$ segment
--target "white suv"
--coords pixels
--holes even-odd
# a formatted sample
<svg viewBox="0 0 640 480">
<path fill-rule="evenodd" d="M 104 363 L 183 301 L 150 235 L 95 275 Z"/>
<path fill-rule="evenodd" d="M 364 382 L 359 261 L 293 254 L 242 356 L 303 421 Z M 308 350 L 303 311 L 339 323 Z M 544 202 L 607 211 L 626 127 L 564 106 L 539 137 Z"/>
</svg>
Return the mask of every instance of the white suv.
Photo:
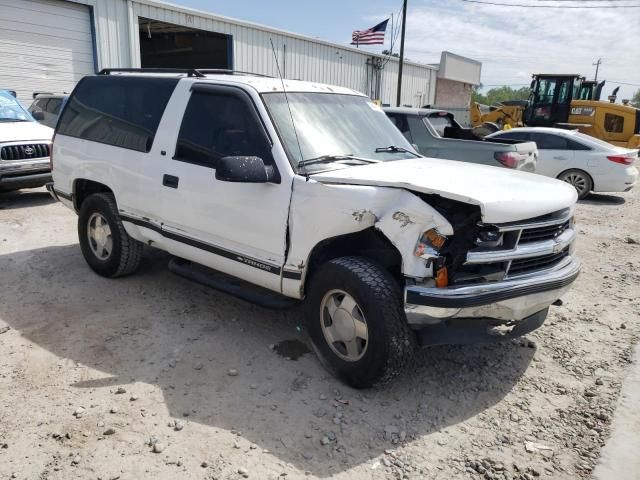
<svg viewBox="0 0 640 480">
<path fill-rule="evenodd" d="M 329 85 L 198 70 L 176 73 L 106 71 L 80 80 L 59 121 L 53 148 L 53 195 L 79 213 L 79 241 L 86 261 L 94 271 L 109 278 L 132 273 L 138 267 L 144 243 L 175 254 L 173 269 L 194 279 L 274 307 L 284 298 L 306 301 L 305 327 L 322 363 L 354 387 L 366 387 L 392 378 L 408 362 L 416 345 L 503 339 L 525 334 L 543 324 L 549 306 L 567 290 L 581 268 L 573 253 L 575 189 L 559 181 L 519 171 L 420 157 L 377 105 L 358 92 Z M 238 288 L 238 281 L 224 274 L 246 280 L 246 288 Z"/>
</svg>

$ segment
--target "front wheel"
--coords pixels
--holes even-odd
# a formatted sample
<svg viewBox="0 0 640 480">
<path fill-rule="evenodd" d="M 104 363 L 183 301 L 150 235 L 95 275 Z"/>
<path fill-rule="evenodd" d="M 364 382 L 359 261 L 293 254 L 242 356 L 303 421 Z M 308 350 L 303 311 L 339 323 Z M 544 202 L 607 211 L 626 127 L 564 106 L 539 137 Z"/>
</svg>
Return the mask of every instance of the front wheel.
<svg viewBox="0 0 640 480">
<path fill-rule="evenodd" d="M 119 217 L 116 203 L 112 194 L 106 193 L 98 193 L 89 196 L 83 202 L 78 215 L 78 232 L 81 249 L 85 260 L 94 271 L 100 275 L 107 277 L 116 277 L 133 273 L 139 267 L 143 248 L 143 244 L 128 235 Z"/>
<path fill-rule="evenodd" d="M 572 169 L 564 172 L 558 177 L 558 179 L 570 184 L 576 189 L 579 199 L 583 199 L 590 193 L 593 188 L 593 183 L 590 176 L 584 171 L 576 169 Z"/>
<path fill-rule="evenodd" d="M 342 257 L 328 262 L 321 267 L 311 280 L 309 293 L 305 305 L 305 322 L 307 331 L 318 357 L 329 370 L 355 388 L 365 388 L 384 383 L 396 376 L 410 360 L 415 350 L 415 336 L 408 326 L 404 311 L 401 290 L 389 273 L 379 265 L 365 258 L 355 257 Z"/>
</svg>

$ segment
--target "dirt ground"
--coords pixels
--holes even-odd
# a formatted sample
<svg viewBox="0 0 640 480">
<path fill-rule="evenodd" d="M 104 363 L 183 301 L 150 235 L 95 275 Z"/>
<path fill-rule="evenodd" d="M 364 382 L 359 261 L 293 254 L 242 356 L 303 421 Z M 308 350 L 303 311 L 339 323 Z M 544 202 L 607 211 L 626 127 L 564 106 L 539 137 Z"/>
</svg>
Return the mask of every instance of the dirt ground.
<svg viewBox="0 0 640 480">
<path fill-rule="evenodd" d="M 545 479 L 577 479 L 589 477 L 609 432 L 615 404 L 640 326 L 640 216 L 640 188 L 628 194 L 591 196 L 577 206 L 578 252 L 584 263 L 582 275 L 541 329 L 517 341 L 487 346 L 448 346 L 424 350 L 409 371 L 383 390 L 354 391 L 329 376 L 310 352 L 293 361 L 272 348 L 286 340 L 305 341 L 299 327 L 300 311 L 272 312 L 191 283 L 167 271 L 167 255 L 150 249 L 138 275 L 112 281 L 94 275 L 83 261 L 77 242 L 75 213 L 51 201 L 43 189 L 0 195 L 0 479 L 161 479 L 310 478 Z"/>
</svg>

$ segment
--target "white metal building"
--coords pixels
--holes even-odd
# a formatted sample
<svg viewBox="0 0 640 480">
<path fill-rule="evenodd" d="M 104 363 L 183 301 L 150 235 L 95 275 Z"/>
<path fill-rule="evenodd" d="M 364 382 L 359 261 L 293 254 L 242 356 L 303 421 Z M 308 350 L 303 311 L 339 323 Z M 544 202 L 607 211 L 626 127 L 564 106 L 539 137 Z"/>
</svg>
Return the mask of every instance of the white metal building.
<svg viewBox="0 0 640 480">
<path fill-rule="evenodd" d="M 395 59 L 255 24 L 219 16 L 154 0 L 0 0 L 0 88 L 15 89 L 22 101 L 29 102 L 34 92 L 69 93 L 80 78 L 108 67 L 176 67 L 225 68 L 272 75 L 278 74 L 271 41 L 284 77 L 335 84 L 361 91 L 386 104 L 395 104 L 398 63 Z M 438 66 L 406 62 L 403 71 L 402 105 L 417 106 L 435 103 Z"/>
</svg>

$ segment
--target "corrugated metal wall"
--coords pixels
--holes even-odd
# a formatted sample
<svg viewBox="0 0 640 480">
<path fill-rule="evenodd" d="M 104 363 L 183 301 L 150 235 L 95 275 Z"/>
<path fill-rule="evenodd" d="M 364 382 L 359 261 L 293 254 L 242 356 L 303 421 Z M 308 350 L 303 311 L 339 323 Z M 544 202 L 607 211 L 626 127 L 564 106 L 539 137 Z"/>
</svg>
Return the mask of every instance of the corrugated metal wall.
<svg viewBox="0 0 640 480">
<path fill-rule="evenodd" d="M 372 69 L 366 65 L 370 54 L 266 27 L 238 22 L 226 18 L 205 14 L 180 7 L 147 0 L 78 0 L 94 7 L 99 67 L 140 67 L 138 16 L 176 24 L 231 35 L 233 39 L 234 69 L 277 76 L 277 69 L 270 43 L 272 39 L 283 74 L 287 78 L 314 81 L 344 86 L 369 94 Z M 406 63 L 403 78 L 402 104 L 417 106 L 434 103 L 437 68 L 410 63 Z M 395 104 L 398 61 L 390 58 L 381 72 L 380 89 L 380 98 L 383 103 Z"/>
</svg>

